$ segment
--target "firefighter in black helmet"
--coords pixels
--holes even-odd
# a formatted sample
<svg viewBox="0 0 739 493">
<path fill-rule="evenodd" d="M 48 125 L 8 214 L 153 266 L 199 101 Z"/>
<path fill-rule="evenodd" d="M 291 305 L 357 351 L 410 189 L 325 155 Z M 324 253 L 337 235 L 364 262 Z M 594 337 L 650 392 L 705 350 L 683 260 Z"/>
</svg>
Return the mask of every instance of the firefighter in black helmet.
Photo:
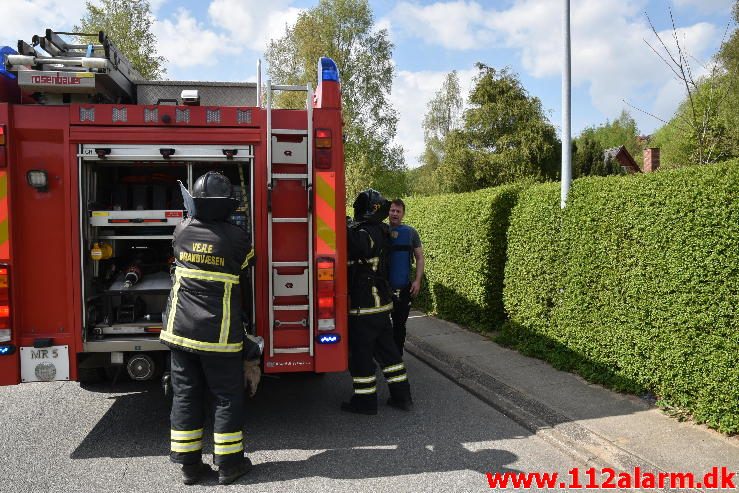
<svg viewBox="0 0 739 493">
<path fill-rule="evenodd" d="M 226 221 L 239 202 L 231 197 L 231 184 L 227 177 L 210 170 L 195 181 L 192 195 L 180 184 L 188 215 L 175 229 L 173 243 L 175 259 L 174 282 L 163 318 L 164 322 L 160 338 L 162 342 L 171 348 L 171 382 L 173 393 L 171 416 L 171 460 L 182 465 L 182 479 L 185 484 L 194 484 L 212 469 L 202 462 L 202 446 L 205 412 L 204 406 L 207 389 L 213 394 L 215 403 L 214 424 L 214 462 L 219 468 L 219 484 L 228 484 L 249 471 L 252 462 L 244 456 L 243 433 L 243 390 L 242 355 L 244 336 L 239 277 L 254 256 L 246 230 Z"/>
<path fill-rule="evenodd" d="M 388 215 L 390 204 L 379 192 L 370 189 L 360 193 L 353 204 L 354 219 L 348 221 L 347 237 L 349 265 L 349 292 L 350 300 L 349 323 L 350 370 L 353 380 L 353 394 L 350 401 L 342 403 L 341 409 L 349 412 L 372 415 L 377 413 L 376 368 L 373 356 L 380 365 L 390 390 L 389 405 L 407 411 L 412 407 L 411 393 L 405 366 L 393 338 L 393 331 L 390 316 L 393 306 L 387 275 L 386 257 L 389 244 L 389 228 L 382 222 Z"/>
</svg>

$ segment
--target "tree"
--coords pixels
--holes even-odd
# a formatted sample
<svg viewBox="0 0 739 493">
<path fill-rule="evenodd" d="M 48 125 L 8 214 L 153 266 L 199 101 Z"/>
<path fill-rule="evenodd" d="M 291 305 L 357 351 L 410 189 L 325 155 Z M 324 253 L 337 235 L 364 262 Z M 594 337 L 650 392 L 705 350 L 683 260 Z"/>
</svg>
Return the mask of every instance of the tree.
<svg viewBox="0 0 739 493">
<path fill-rule="evenodd" d="M 156 44 L 156 37 L 151 31 L 153 20 L 148 0 L 100 0 L 99 5 L 90 1 L 86 2 L 87 13 L 80 21 L 80 26 L 74 25 L 74 32 L 90 34 L 79 38 L 81 42 L 98 42 L 97 33 L 102 30 L 121 52 L 131 63 L 132 67 L 138 71 L 144 79 L 153 80 L 159 79 L 167 72 L 163 65 L 167 62 L 166 58 L 157 55 Z"/>
<path fill-rule="evenodd" d="M 739 25 L 739 0 L 736 0 L 732 10 L 733 21 L 735 25 L 735 28 L 731 36 L 721 48 L 717 56 L 720 63 L 721 63 L 727 74 L 739 75 L 739 30 L 736 29 L 736 25 Z"/>
<path fill-rule="evenodd" d="M 286 27 L 285 36 L 270 42 L 265 57 L 268 63 L 268 75 L 277 84 L 317 84 L 316 63 L 321 56 L 331 56 L 339 68 L 342 88 L 345 147 L 347 197 L 352 198 L 361 190 L 371 185 L 389 196 L 406 195 L 405 166 L 401 147 L 391 145 L 396 133 L 397 115 L 389 101 L 393 78 L 392 47 L 387 30 L 376 30 L 372 13 L 367 0 L 320 0 L 318 6 L 301 13 L 295 25 Z M 284 107 L 293 107 L 300 103 L 290 94 L 278 96 L 275 103 Z"/>
<path fill-rule="evenodd" d="M 459 127 L 461 113 L 463 101 L 460 92 L 459 78 L 456 71 L 451 71 L 446 77 L 440 89 L 430 101 L 427 105 L 428 109 L 423 121 L 424 139 L 427 142 L 434 140 L 441 141 L 453 130 Z"/>
<path fill-rule="evenodd" d="M 721 61 L 729 62 L 729 69 L 735 58 L 736 44 L 729 45 L 723 38 L 718 54 L 710 68 L 706 67 L 708 74 L 703 77 L 695 77 L 690 58 L 681 42 L 670 9 L 670 17 L 672 21 L 672 35 L 674 46 L 671 50 L 648 18 L 652 30 L 658 42 L 657 48 L 646 42 L 652 50 L 670 69 L 683 86 L 685 93 L 685 99 L 669 122 L 657 133 L 654 143 L 662 146 L 664 150 L 660 159 L 667 167 L 694 164 L 711 164 L 731 157 L 737 150 L 734 136 L 738 135 L 732 124 L 737 122 L 731 104 L 736 102 L 736 72 L 733 77 L 722 66 Z M 735 2 L 734 11 L 735 18 L 739 8 Z M 666 135 L 670 135 L 670 141 L 664 139 Z"/>
<path fill-rule="evenodd" d="M 438 178 L 444 185 L 445 191 L 465 191 L 494 186 L 515 181 L 525 177 L 544 179 L 556 177 L 560 146 L 554 126 L 546 119 L 540 99 L 529 95 L 522 85 L 517 75 L 505 69 L 500 71 L 479 62 L 476 66 L 479 71 L 469 98 L 469 107 L 464 113 L 462 130 L 450 132 L 445 140 L 443 161 L 436 173 Z"/>
<path fill-rule="evenodd" d="M 692 94 L 681 103 L 672 119 L 654 134 L 650 145 L 661 148 L 661 167 L 667 168 L 714 163 L 739 156 L 739 118 L 735 109 L 739 103 L 736 92 L 730 91 L 730 86 L 735 83 L 726 76 L 716 76 L 697 84 Z"/>
<path fill-rule="evenodd" d="M 604 161 L 604 151 L 611 148 L 624 146 L 638 164 L 643 160 L 642 153 L 642 147 L 638 141 L 639 132 L 635 120 L 625 109 L 613 122 L 607 122 L 603 125 L 585 128 L 575 140 L 576 149 L 574 154 L 573 177 L 592 175 L 604 176 L 610 174 L 620 174 L 622 171 L 621 167 Z"/>
<path fill-rule="evenodd" d="M 577 178 L 583 176 L 588 176 L 594 173 L 599 164 L 604 160 L 604 150 L 602 146 L 594 136 L 590 133 L 584 133 L 574 141 L 575 152 L 573 158 L 573 178 Z"/>
<path fill-rule="evenodd" d="M 463 102 L 457 72 L 452 70 L 445 78 L 441 87 L 427 105 L 427 112 L 424 117 L 423 124 L 425 148 L 420 160 L 423 165 L 409 174 L 410 188 L 414 194 L 427 195 L 438 193 L 440 189 L 439 185 L 435 179 L 434 174 L 443 160 L 444 154 L 445 139 L 450 132 L 459 128 Z"/>
</svg>

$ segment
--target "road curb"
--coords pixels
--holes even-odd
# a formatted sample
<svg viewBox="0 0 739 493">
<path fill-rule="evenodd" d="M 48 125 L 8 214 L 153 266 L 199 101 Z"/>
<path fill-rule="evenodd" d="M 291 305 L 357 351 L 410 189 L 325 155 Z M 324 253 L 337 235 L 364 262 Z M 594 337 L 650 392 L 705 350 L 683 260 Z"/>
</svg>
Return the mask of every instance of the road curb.
<svg viewBox="0 0 739 493">
<path fill-rule="evenodd" d="M 616 471 L 633 471 L 635 467 L 654 472 L 665 472 L 653 463 L 622 448 L 603 436 L 579 424 L 573 419 L 553 409 L 532 396 L 512 387 L 497 379 L 493 375 L 471 365 L 462 358 L 453 356 L 415 336 L 408 334 L 405 347 L 406 351 L 465 389 L 507 417 L 589 467 L 600 469 L 608 466 Z M 655 489 L 655 491 L 678 491 L 673 489 Z M 679 491 L 700 491 L 698 490 L 680 489 Z"/>
</svg>

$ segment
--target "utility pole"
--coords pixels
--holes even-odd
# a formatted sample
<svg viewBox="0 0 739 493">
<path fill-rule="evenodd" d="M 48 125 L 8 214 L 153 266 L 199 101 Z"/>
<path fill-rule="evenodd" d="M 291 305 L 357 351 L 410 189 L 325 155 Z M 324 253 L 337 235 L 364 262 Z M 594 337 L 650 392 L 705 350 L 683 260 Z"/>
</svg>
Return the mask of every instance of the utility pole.
<svg viewBox="0 0 739 493">
<path fill-rule="evenodd" d="M 561 174 L 561 208 L 565 208 L 568 195 L 572 179 L 571 148 L 571 54 L 570 31 L 570 0 L 563 0 L 564 7 L 563 18 L 563 59 L 562 82 L 562 151 Z"/>
</svg>

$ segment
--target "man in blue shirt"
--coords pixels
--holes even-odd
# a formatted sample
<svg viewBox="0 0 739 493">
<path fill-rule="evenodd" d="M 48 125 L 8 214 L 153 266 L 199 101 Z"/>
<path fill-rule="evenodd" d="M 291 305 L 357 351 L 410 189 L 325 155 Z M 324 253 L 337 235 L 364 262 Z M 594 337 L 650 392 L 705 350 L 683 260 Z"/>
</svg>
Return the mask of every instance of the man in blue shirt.
<svg viewBox="0 0 739 493">
<path fill-rule="evenodd" d="M 393 325 L 394 339 L 402 356 L 406 335 L 406 322 L 409 314 L 411 303 L 411 298 L 417 296 L 420 290 L 424 269 L 424 259 L 422 243 L 416 230 L 412 227 L 403 223 L 405 212 L 405 203 L 400 199 L 394 199 L 391 204 L 389 212 L 389 218 L 391 233 L 391 243 L 389 259 L 389 278 L 390 286 L 393 292 L 393 310 L 391 314 Z M 412 264 L 415 259 L 416 266 L 415 277 L 412 277 Z"/>
</svg>

